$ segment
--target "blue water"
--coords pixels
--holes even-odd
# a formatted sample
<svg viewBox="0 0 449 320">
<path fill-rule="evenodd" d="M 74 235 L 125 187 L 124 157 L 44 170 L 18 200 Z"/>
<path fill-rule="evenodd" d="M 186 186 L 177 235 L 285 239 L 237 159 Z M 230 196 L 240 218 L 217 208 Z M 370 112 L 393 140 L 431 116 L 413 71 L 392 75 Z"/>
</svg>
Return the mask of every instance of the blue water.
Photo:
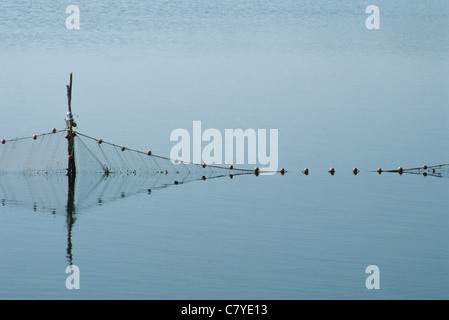
<svg viewBox="0 0 449 320">
<path fill-rule="evenodd" d="M 418 175 L 372 172 L 379 168 L 396 169 L 448 163 L 449 7 L 446 1 L 376 1 L 380 9 L 380 30 L 365 29 L 366 7 L 373 3 L 356 1 L 125 1 L 79 1 L 81 30 L 65 29 L 67 1 L 36 2 L 7 0 L 0 3 L 0 138 L 15 138 L 64 127 L 68 73 L 74 72 L 73 109 L 80 131 L 115 143 L 168 156 L 171 148 L 170 133 L 178 127 L 192 131 L 192 121 L 201 120 L 204 129 L 279 129 L 279 166 L 288 169 L 286 176 L 244 176 L 201 181 L 165 188 L 79 208 L 71 230 L 72 256 L 81 273 L 81 290 L 66 290 L 68 227 L 66 213 L 38 210 L 20 200 L 33 189 L 17 190 L 18 183 L 4 187 L 15 191 L 14 199 L 6 199 L 0 211 L 0 298 L 9 299 L 448 299 L 448 179 Z M 367 290 L 365 268 L 370 265 L 380 266 L 380 290 Z M 37 192 L 43 203 L 53 201 L 57 192 Z M 326 173 L 331 166 L 337 168 L 334 177 Z M 304 166 L 310 169 L 309 177 L 300 174 Z M 353 166 L 361 171 L 356 177 L 351 173 Z"/>
</svg>

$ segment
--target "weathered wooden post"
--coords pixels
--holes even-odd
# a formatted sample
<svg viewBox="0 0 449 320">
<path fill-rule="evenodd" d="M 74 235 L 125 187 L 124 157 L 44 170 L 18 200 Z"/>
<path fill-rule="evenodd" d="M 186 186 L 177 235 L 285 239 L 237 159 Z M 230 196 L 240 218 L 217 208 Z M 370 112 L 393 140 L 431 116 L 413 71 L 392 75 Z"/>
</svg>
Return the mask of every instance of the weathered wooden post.
<svg viewBox="0 0 449 320">
<path fill-rule="evenodd" d="M 68 110 L 66 120 L 66 125 L 68 145 L 68 176 L 73 178 L 76 174 L 75 153 L 74 134 L 73 130 L 74 124 L 72 113 L 71 103 L 72 95 L 72 85 L 73 75 L 74 74 L 70 73 L 70 83 L 67 87 L 68 105 Z"/>
</svg>

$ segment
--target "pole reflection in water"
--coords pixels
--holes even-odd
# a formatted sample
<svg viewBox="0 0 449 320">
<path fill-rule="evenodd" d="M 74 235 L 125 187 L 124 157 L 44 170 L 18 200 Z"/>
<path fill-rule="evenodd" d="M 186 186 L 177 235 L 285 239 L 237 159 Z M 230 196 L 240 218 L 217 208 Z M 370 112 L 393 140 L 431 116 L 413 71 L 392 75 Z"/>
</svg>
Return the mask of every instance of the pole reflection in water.
<svg viewBox="0 0 449 320">
<path fill-rule="evenodd" d="M 229 178 L 229 174 L 221 173 L 215 174 L 211 171 L 200 175 L 187 174 L 183 175 L 162 173 L 138 175 L 110 174 L 97 175 L 93 174 L 88 175 L 84 174 L 70 175 L 43 173 L 32 174 L 28 173 L 6 173 L 0 174 L 0 203 L 2 207 L 29 208 L 30 212 L 47 213 L 54 215 L 66 215 L 67 241 L 66 257 L 69 265 L 74 265 L 72 234 L 73 228 L 80 214 L 88 211 L 93 208 L 126 198 L 132 197 L 140 194 L 151 195 L 153 191 L 162 190 L 168 188 L 176 188 L 180 185 L 196 181 L 206 183 L 218 178 Z M 253 174 L 244 172 L 245 173 L 234 173 L 232 177 L 247 175 L 251 176 Z"/>
</svg>

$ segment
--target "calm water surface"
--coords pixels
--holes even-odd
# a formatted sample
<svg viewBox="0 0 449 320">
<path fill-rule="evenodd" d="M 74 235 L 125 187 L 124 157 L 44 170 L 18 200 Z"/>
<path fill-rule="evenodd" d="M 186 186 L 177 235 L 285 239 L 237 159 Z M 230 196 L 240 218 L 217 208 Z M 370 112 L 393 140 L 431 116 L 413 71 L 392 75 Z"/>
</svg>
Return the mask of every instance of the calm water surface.
<svg viewBox="0 0 449 320">
<path fill-rule="evenodd" d="M 89 199 L 92 177 L 78 176 L 76 208 L 70 220 L 64 209 L 67 204 L 67 182 L 57 176 L 33 181 L 0 176 L 0 299 L 419 299 L 449 299 L 449 265 L 448 173 L 442 178 L 420 175 L 373 172 L 379 167 L 386 169 L 407 168 L 448 163 L 449 10 L 448 1 L 376 1 L 381 11 L 381 30 L 366 30 L 366 7 L 372 3 L 356 1 L 147 1 L 79 1 L 81 30 L 66 30 L 66 1 L 48 1 L 44 4 L 6 0 L 0 6 L 0 138 L 14 138 L 64 127 L 68 73 L 74 72 L 73 107 L 80 131 L 115 143 L 168 156 L 171 148 L 170 133 L 178 127 L 192 131 L 192 121 L 201 120 L 204 129 L 279 129 L 279 166 L 288 169 L 286 176 L 245 176 L 199 181 L 154 190 L 150 193 L 132 177 L 100 183 L 91 196 L 104 195 L 102 202 Z M 69 291 L 65 286 L 65 270 L 70 262 L 81 268 L 81 289 Z M 380 270 L 380 290 L 367 290 L 365 268 L 376 264 Z M 326 173 L 330 166 L 337 168 L 334 177 Z M 300 174 L 304 166 L 310 169 L 309 177 Z M 355 177 L 351 171 L 356 166 L 362 171 Z"/>
</svg>

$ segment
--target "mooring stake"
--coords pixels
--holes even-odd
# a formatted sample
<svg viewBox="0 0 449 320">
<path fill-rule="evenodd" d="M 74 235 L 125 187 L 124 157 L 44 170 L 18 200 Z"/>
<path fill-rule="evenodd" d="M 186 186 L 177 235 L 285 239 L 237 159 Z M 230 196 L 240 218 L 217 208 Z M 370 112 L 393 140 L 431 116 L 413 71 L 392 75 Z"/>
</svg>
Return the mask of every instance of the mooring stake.
<svg viewBox="0 0 449 320">
<path fill-rule="evenodd" d="M 68 144 L 68 176 L 73 178 L 76 174 L 75 151 L 74 137 L 73 128 L 74 124 L 73 120 L 71 104 L 72 96 L 72 92 L 73 84 L 72 86 L 73 79 L 73 75 L 74 74 L 70 73 L 70 83 L 67 87 L 68 109 L 66 121 L 66 125 Z"/>
</svg>

